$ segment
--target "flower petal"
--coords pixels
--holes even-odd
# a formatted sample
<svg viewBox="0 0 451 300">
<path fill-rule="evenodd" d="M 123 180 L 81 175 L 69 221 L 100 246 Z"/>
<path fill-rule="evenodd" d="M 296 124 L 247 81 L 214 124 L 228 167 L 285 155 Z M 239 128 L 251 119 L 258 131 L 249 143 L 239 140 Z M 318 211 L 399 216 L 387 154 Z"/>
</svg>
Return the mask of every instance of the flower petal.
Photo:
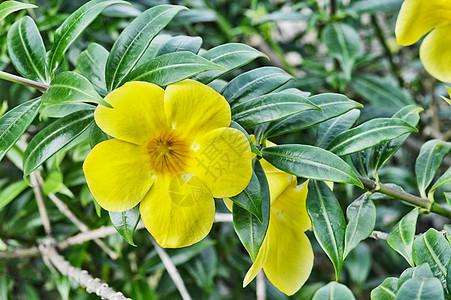
<svg viewBox="0 0 451 300">
<path fill-rule="evenodd" d="M 198 135 L 204 134 L 214 129 L 222 127 L 229 127 L 231 120 L 231 112 L 230 107 L 224 97 L 211 88 L 194 80 L 186 80 L 167 86 L 164 96 L 165 108 L 169 127 L 182 130 L 188 135 L 197 138 Z"/>
<path fill-rule="evenodd" d="M 194 150 L 194 163 L 190 170 L 206 184 L 215 198 L 229 197 L 234 196 L 241 192 L 249 184 L 252 174 L 252 157 L 249 144 L 244 134 L 237 130 L 232 128 L 220 128 L 211 131 L 194 142 L 193 146 Z"/>
<path fill-rule="evenodd" d="M 271 204 L 276 200 L 289 185 L 296 181 L 296 177 L 288 173 L 282 171 L 271 165 L 270 163 L 263 159 L 260 160 L 260 161 L 265 172 L 268 182 L 270 194 Z"/>
<path fill-rule="evenodd" d="M 450 36 L 451 25 L 448 26 L 437 28 L 427 35 L 420 47 L 420 58 L 427 72 L 429 72 L 434 77 L 445 82 L 451 82 L 451 34 Z"/>
<path fill-rule="evenodd" d="M 171 178 L 167 176 L 158 176 L 153 186 L 140 205 L 141 216 L 145 226 L 161 247 L 173 248 L 188 246 L 202 240 L 209 232 L 213 224 L 215 212 L 215 204 L 212 196 L 209 190 L 199 178 L 191 174 L 179 174 Z"/>
<path fill-rule="evenodd" d="M 143 145 L 147 143 L 155 134 L 167 129 L 166 120 L 164 110 L 164 90 L 155 84 L 144 82 L 128 82 L 106 96 L 105 101 L 109 103 L 113 108 L 100 105 L 95 109 L 95 119 L 98 126 L 106 133 L 116 138 L 132 143 Z"/>
<path fill-rule="evenodd" d="M 451 23 L 451 8 L 448 0 L 430 0 L 426 1 L 422 0 L 405 0 L 402 5 L 396 23 L 395 31 L 398 44 L 403 45 L 410 45 L 414 43 L 418 40 L 425 34 L 434 28 L 447 25 Z"/>
<path fill-rule="evenodd" d="M 268 240 L 266 235 L 265 239 L 262 244 L 258 254 L 255 261 L 251 267 L 248 271 L 243 281 L 243 288 L 247 286 L 258 274 L 263 267 L 267 257 L 268 251 L 268 244 L 267 246 Z"/>
<path fill-rule="evenodd" d="M 83 168 L 88 186 L 94 197 L 101 207 L 109 211 L 118 212 L 129 210 L 138 204 L 144 197 L 150 188 L 153 182 L 152 175 L 148 161 L 148 156 L 145 147 L 136 145 L 116 139 L 110 139 L 96 145 L 89 153 L 83 165 Z"/>
</svg>

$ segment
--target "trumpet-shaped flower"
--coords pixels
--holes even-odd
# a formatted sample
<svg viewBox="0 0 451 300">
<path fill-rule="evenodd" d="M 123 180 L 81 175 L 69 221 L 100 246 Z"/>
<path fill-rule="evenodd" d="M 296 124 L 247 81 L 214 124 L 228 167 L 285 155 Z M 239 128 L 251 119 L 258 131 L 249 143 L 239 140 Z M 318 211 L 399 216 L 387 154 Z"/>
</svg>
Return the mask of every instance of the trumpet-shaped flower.
<svg viewBox="0 0 451 300">
<path fill-rule="evenodd" d="M 231 121 L 231 112 L 227 101 L 219 94 L 209 87 L 193 80 L 186 80 L 169 86 L 165 90 L 156 85 L 145 82 L 129 82 L 107 95 L 105 99 L 113 108 L 98 105 L 94 114 L 97 125 L 106 133 L 113 137 L 96 145 L 87 156 L 83 166 L 87 183 L 94 197 L 101 207 L 109 211 L 120 212 L 128 210 L 140 203 L 141 216 L 145 226 L 159 244 L 164 247 L 181 247 L 190 245 L 203 239 L 211 229 L 214 218 L 215 206 L 213 197 L 228 197 L 240 193 L 248 184 L 252 175 L 251 154 L 249 144 L 244 134 L 237 130 L 228 127 Z"/>
<path fill-rule="evenodd" d="M 288 295 L 296 293 L 308 279 L 312 269 L 314 257 L 310 242 L 304 232 L 312 226 L 306 208 L 306 201 L 308 189 L 308 181 L 298 186 L 295 176 L 281 171 L 262 159 L 260 161 L 267 177 L 270 194 L 270 216 L 268 229 L 265 238 L 254 262 L 244 278 L 243 287 L 247 286 L 257 275 L 263 269 L 267 277 L 279 290 Z M 232 204 L 230 199 L 223 199 L 230 210 Z"/>
<path fill-rule="evenodd" d="M 398 44 L 403 45 L 410 45 L 416 42 L 425 34 L 429 33 L 424 39 L 420 47 L 420 58 L 426 70 L 434 77 L 442 81 L 451 82 L 451 34 L 451 7 L 448 0 L 405 0 L 403 3 L 397 19 L 395 32 Z"/>
</svg>

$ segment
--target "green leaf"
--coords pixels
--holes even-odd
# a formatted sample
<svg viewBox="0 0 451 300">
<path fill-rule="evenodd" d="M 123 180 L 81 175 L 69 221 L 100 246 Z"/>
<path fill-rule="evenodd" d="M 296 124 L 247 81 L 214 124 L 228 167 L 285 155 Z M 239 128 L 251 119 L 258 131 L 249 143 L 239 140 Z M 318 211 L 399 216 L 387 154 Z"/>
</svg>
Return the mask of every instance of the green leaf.
<svg viewBox="0 0 451 300">
<path fill-rule="evenodd" d="M 201 56 L 206 59 L 225 68 L 227 71 L 220 71 L 218 70 L 205 72 L 196 76 L 196 80 L 206 84 L 242 66 L 247 64 L 260 57 L 263 57 L 269 59 L 265 54 L 247 45 L 238 43 L 228 43 L 216 47 L 204 52 Z"/>
<path fill-rule="evenodd" d="M 424 263 L 428 263 L 435 277 L 437 277 L 441 281 L 443 288 L 447 287 L 446 281 L 448 268 L 451 260 L 451 245 L 444 237 L 444 236 L 431 227 L 426 233 L 421 235 L 415 239 L 413 247 L 413 256 L 415 264 L 419 265 Z"/>
<path fill-rule="evenodd" d="M 30 9 L 38 7 L 32 4 L 24 3 L 23 3 L 15 1 L 5 1 L 0 4 L 0 21 L 4 19 L 5 17 L 14 12 L 17 11 L 24 9 Z"/>
<path fill-rule="evenodd" d="M 76 64 L 77 68 L 83 76 L 87 78 L 101 95 L 106 95 L 105 71 L 106 62 L 108 57 L 109 53 L 104 47 L 100 45 L 95 43 L 91 43 L 86 50 L 81 53 L 77 59 Z"/>
<path fill-rule="evenodd" d="M 316 146 L 322 148 L 326 148 L 333 139 L 339 134 L 351 128 L 356 122 L 360 115 L 360 110 L 354 109 L 337 117 L 328 120 L 319 124 L 318 129 L 316 142 Z"/>
<path fill-rule="evenodd" d="M 422 146 L 420 152 L 418 156 L 415 164 L 415 168 L 416 178 L 419 190 L 422 197 L 426 197 L 426 189 L 429 185 L 434 177 L 443 160 L 448 154 L 451 150 L 451 142 L 446 142 L 439 140 L 435 139 L 427 142 Z"/>
<path fill-rule="evenodd" d="M 355 169 L 361 177 L 364 177 L 369 178 L 369 162 L 371 158 L 371 149 L 365 149 L 365 150 L 351 154 L 350 157 L 353 165 Z"/>
<path fill-rule="evenodd" d="M 60 65 L 61 61 L 62 61 L 67 50 L 72 44 L 81 34 L 97 17 L 103 10 L 112 5 L 117 4 L 128 4 L 127 2 L 115 0 L 92 0 L 83 5 L 68 17 L 56 31 L 53 45 L 48 54 L 48 66 L 51 76 Z"/>
<path fill-rule="evenodd" d="M 321 34 L 321 40 L 326 46 L 330 54 L 338 60 L 347 78 L 350 78 L 355 60 L 360 51 L 361 45 L 360 36 L 354 28 L 344 23 L 329 23 L 323 30 Z"/>
<path fill-rule="evenodd" d="M 19 139 L 37 115 L 42 104 L 40 98 L 37 98 L 26 102 L 14 108 L 5 114 L 0 118 L 0 161 L 8 151 Z"/>
<path fill-rule="evenodd" d="M 2 189 L 0 193 L 0 211 L 7 205 L 12 201 L 28 187 L 27 183 L 25 181 L 21 180 L 10 184 L 5 188 L 2 188 Z"/>
<path fill-rule="evenodd" d="M 94 146 L 101 142 L 109 139 L 108 135 L 101 130 L 97 125 L 98 124 L 94 123 L 90 130 L 89 138 L 90 140 L 90 144 L 91 148 L 94 148 Z"/>
<path fill-rule="evenodd" d="M 175 52 L 190 52 L 196 55 L 199 51 L 203 42 L 201 37 L 180 36 L 176 36 L 169 39 L 162 45 L 157 54 L 157 56 Z"/>
<path fill-rule="evenodd" d="M 331 260 L 335 269 L 335 276 L 338 281 L 343 264 L 343 255 L 345 234 L 346 222 L 342 210 L 338 201 L 331 190 L 326 183 L 319 181 L 310 181 L 308 189 L 309 190 L 306 203 L 307 211 L 310 217 L 314 234 L 318 242 L 323 250 Z"/>
<path fill-rule="evenodd" d="M 60 150 L 81 134 L 92 125 L 94 121 L 93 114 L 94 114 L 93 110 L 86 110 L 82 111 L 78 111 L 57 120 L 40 131 L 30 142 L 24 154 L 24 160 L 23 164 L 24 176 L 27 176 L 49 158 Z"/>
<path fill-rule="evenodd" d="M 388 236 L 387 241 L 391 248 L 395 250 L 404 257 L 411 266 L 414 266 L 414 262 L 413 258 L 412 253 L 413 242 L 415 237 L 416 225 L 419 213 L 419 209 L 415 208 L 398 222 Z"/>
<path fill-rule="evenodd" d="M 395 299 L 397 291 L 397 287 L 398 279 L 394 277 L 388 277 L 377 287 L 371 291 L 371 299 L 374 300 L 391 300 Z"/>
<path fill-rule="evenodd" d="M 140 15 L 125 28 L 116 41 L 112 48 L 106 64 L 106 72 L 105 74 L 107 90 L 109 92 L 124 83 L 124 78 L 131 72 L 154 38 L 175 16 L 180 11 L 186 9 L 184 6 L 160 5 L 147 10 Z"/>
<path fill-rule="evenodd" d="M 431 188 L 429 192 L 430 195 L 432 195 L 435 190 L 439 187 L 451 181 L 451 168 L 450 166 L 445 172 L 435 183 Z"/>
<path fill-rule="evenodd" d="M 374 149 L 371 165 L 373 172 L 377 172 L 388 162 L 404 143 L 410 134 L 408 133 L 393 139 L 393 140 L 378 144 Z M 416 126 L 418 123 L 420 118 L 419 113 L 423 111 L 422 108 L 414 105 L 410 105 L 401 109 L 393 115 L 393 118 L 398 118 L 404 120 L 412 126 Z"/>
<path fill-rule="evenodd" d="M 246 137 L 248 139 L 251 150 L 253 153 L 261 157 L 262 155 L 259 149 L 257 149 L 257 148 L 249 135 L 246 130 L 237 123 L 236 122 L 232 120 L 230 126 L 232 128 L 234 128 L 240 130 Z"/>
<path fill-rule="evenodd" d="M 365 239 L 373 232 L 376 222 L 376 208 L 370 197 L 370 193 L 365 193 L 358 198 L 348 206 L 346 214 L 349 221 L 346 228 L 345 239 L 345 246 L 344 250 L 343 259 L 345 259 L 348 255 L 360 242 Z"/>
<path fill-rule="evenodd" d="M 369 13 L 370 14 L 385 12 L 392 11 L 398 11 L 402 4 L 403 0 L 380 0 L 376 1 L 372 0 L 360 0 L 352 3 L 349 8 L 349 9 L 354 11 L 359 14 Z"/>
<path fill-rule="evenodd" d="M 256 158 L 253 162 L 253 169 L 260 183 L 262 195 L 262 207 L 261 207 L 263 219 L 263 224 L 253 214 L 242 208 L 234 203 L 233 206 L 233 220 L 234 228 L 241 242 L 248 252 L 254 262 L 266 235 L 267 229 L 269 224 L 270 212 L 270 199 L 269 188 L 266 176 L 260 163 Z"/>
<path fill-rule="evenodd" d="M 276 167 L 284 171 L 297 176 L 319 180 L 338 182 L 351 183 L 363 188 L 362 183 L 352 171 L 351 167 L 340 158 L 334 154 L 320 148 L 306 145 L 286 144 L 262 149 L 263 158 Z"/>
<path fill-rule="evenodd" d="M 398 300 L 412 299 L 431 300 L 445 300 L 442 286 L 440 285 L 440 281 L 436 278 L 413 278 L 408 280 L 402 285 L 398 291 L 395 299 Z"/>
<path fill-rule="evenodd" d="M 257 175 L 253 172 L 250 182 L 246 188 L 242 192 L 237 195 L 229 198 L 233 201 L 234 205 L 235 204 L 246 210 L 256 216 L 261 223 L 263 223 L 262 206 L 262 197 L 261 186 Z"/>
<path fill-rule="evenodd" d="M 143 64 L 130 73 L 122 82 L 131 81 L 147 81 L 161 86 L 165 86 L 188 78 L 205 71 L 216 69 L 221 69 L 223 68 L 205 59 L 190 52 L 175 52 L 159 56 Z"/>
<path fill-rule="evenodd" d="M 337 282 L 330 282 L 330 283 L 323 287 L 319 289 L 318 290 L 315 294 L 312 300 L 326 300 L 324 299 L 333 300 L 355 300 L 355 298 L 353 294 L 350 289 L 346 286 Z"/>
<path fill-rule="evenodd" d="M 327 93 L 310 97 L 309 100 L 316 105 L 321 108 L 322 112 L 318 111 L 308 111 L 293 115 L 282 120 L 276 121 L 271 123 L 265 128 L 261 134 L 262 139 L 301 130 L 307 128 L 343 114 L 355 108 L 360 108 L 364 107 L 360 104 L 347 98 L 346 96 L 338 94 L 331 94 Z"/>
<path fill-rule="evenodd" d="M 372 255 L 371 250 L 367 243 L 359 243 L 354 250 L 350 252 L 344 264 L 344 266 L 347 271 L 347 273 L 351 280 L 356 283 L 359 288 L 365 283 L 371 270 L 372 264 Z"/>
<path fill-rule="evenodd" d="M 242 126 L 246 128 L 254 126 L 258 124 L 281 119 L 294 114 L 309 110 L 321 110 L 320 108 L 302 96 L 281 92 L 283 93 L 274 93 L 258 97 L 247 101 L 237 105 L 232 108 L 232 119 Z"/>
<path fill-rule="evenodd" d="M 382 142 L 394 139 L 401 135 L 410 132 L 417 132 L 417 129 L 401 119 L 381 118 L 377 119 L 373 119 L 364 123 L 357 127 L 349 130 L 340 134 L 329 144 L 328 149 L 336 154 L 341 156 L 361 151 L 365 149 L 370 148 Z"/>
<path fill-rule="evenodd" d="M 275 67 L 262 67 L 243 73 L 236 77 L 227 84 L 222 92 L 223 95 L 232 107 L 246 101 L 272 92 L 294 78 L 283 70 Z"/>
<path fill-rule="evenodd" d="M 408 280 L 412 278 L 425 278 L 425 279 L 434 277 L 434 276 L 428 264 L 424 263 L 416 267 L 409 268 L 404 271 L 400 276 L 398 282 L 398 289 Z"/>
<path fill-rule="evenodd" d="M 81 103 L 81 102 L 102 104 L 103 105 L 112 108 L 97 92 L 89 81 L 81 75 L 75 72 L 67 71 L 59 74 L 52 80 L 48 89 L 41 97 L 43 103 L 63 104 L 74 103 Z"/>
<path fill-rule="evenodd" d="M 49 80 L 45 59 L 46 55 L 45 48 L 41 35 L 35 23 L 32 18 L 25 16 L 13 24 L 8 33 L 7 38 L 7 43 L 8 51 L 11 61 L 19 73 L 26 78 L 47 84 Z"/>
<path fill-rule="evenodd" d="M 111 222 L 116 229 L 119 234 L 131 245 L 137 247 L 133 240 L 133 236 L 140 219 L 140 215 L 139 206 L 135 206 L 135 207 L 129 210 L 122 212 L 109 212 Z"/>
</svg>

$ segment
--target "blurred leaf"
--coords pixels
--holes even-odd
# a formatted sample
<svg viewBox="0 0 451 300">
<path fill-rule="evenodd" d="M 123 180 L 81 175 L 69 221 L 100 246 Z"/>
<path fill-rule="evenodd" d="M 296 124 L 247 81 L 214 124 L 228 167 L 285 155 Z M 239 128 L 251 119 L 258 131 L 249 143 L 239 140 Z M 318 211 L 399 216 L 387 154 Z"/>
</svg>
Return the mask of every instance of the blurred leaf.
<svg viewBox="0 0 451 300">
<path fill-rule="evenodd" d="M 392 277 L 388 277 L 377 287 L 371 291 L 371 299 L 374 300 L 394 300 L 397 292 L 397 288 L 398 278 Z"/>
<path fill-rule="evenodd" d="M 130 296 L 134 298 L 132 299 L 139 300 L 155 300 L 159 299 L 155 293 L 152 289 L 148 282 L 140 278 L 129 281 L 132 283 L 131 293 Z"/>
<path fill-rule="evenodd" d="M 169 39 L 164 42 L 158 52 L 157 56 L 175 52 L 190 52 L 197 55 L 202 44 L 202 38 L 198 36 L 197 37 L 183 36 L 177 36 Z"/>
<path fill-rule="evenodd" d="M 111 222 L 121 236 L 131 245 L 137 247 L 133 240 L 133 236 L 140 219 L 140 215 L 139 206 L 135 206 L 135 207 L 129 210 L 122 212 L 113 212 L 109 211 L 109 214 Z"/>
<path fill-rule="evenodd" d="M 8 32 L 7 39 L 8 52 L 12 62 L 19 73 L 26 78 L 43 83 L 49 83 L 49 78 L 45 59 L 46 55 L 45 48 L 41 35 L 33 19 L 27 16 L 25 16 L 14 23 Z"/>
<path fill-rule="evenodd" d="M 445 172 L 435 183 L 431 188 L 429 192 L 429 194 L 431 194 L 439 187 L 445 184 L 450 182 L 451 180 L 451 168 L 450 166 Z"/>
<path fill-rule="evenodd" d="M 425 142 L 422 146 L 419 154 L 416 161 L 415 166 L 415 170 L 418 188 L 422 197 L 426 197 L 426 189 L 429 185 L 434 177 L 443 160 L 448 154 L 451 150 L 451 142 L 446 142 L 439 140 L 436 139 Z"/>
<path fill-rule="evenodd" d="M 60 65 L 61 61 L 62 61 L 67 50 L 72 44 L 81 34 L 97 17 L 101 12 L 109 6 L 116 4 L 128 4 L 127 2 L 115 0 L 92 0 L 83 5 L 68 17 L 56 31 L 53 45 L 48 54 L 48 66 L 51 76 Z"/>
<path fill-rule="evenodd" d="M 305 14 L 300 12 L 292 11 L 275 11 L 277 12 L 270 13 L 263 16 L 252 22 L 253 25 L 257 25 L 270 21 L 284 21 L 282 22 L 291 21 L 300 21 L 307 20 L 310 16 L 311 18 L 311 14 Z"/>
<path fill-rule="evenodd" d="M 443 289 L 440 284 L 440 280 L 436 278 L 413 278 L 408 280 L 400 287 L 398 291 L 395 299 L 399 300 L 410 299 L 433 300 L 445 300 L 444 296 Z"/>
<path fill-rule="evenodd" d="M 341 156 L 364 150 L 385 141 L 391 140 L 403 134 L 410 132 L 417 132 L 417 129 L 401 119 L 393 118 L 394 119 L 386 118 L 379 118 L 377 119 L 373 119 L 364 123 L 359 126 L 342 133 L 335 137 L 329 145 L 327 149 L 336 154 Z"/>
<path fill-rule="evenodd" d="M 326 300 L 324 299 L 333 300 L 355 300 L 355 298 L 350 289 L 346 286 L 340 283 L 336 282 L 330 282 L 330 283 L 323 287 L 318 290 L 315 294 L 312 300 Z"/>
<path fill-rule="evenodd" d="M 232 108 L 232 119 L 245 128 L 251 127 L 266 122 L 278 120 L 294 114 L 309 110 L 316 110 L 320 111 L 320 108 L 302 96 L 281 92 L 283 93 L 274 93 L 258 97 L 247 101 L 237 105 Z"/>
<path fill-rule="evenodd" d="M 165 86 L 188 78 L 205 71 L 224 68 L 190 52 L 184 52 L 177 52 L 165 54 L 152 59 L 149 61 L 143 64 L 130 73 L 123 81 L 147 81 L 161 86 Z"/>
<path fill-rule="evenodd" d="M 194 8 L 189 10 L 181 12 L 175 19 L 174 21 L 179 24 L 184 25 L 195 23 L 212 22 L 216 22 L 218 18 L 215 10 L 211 9 L 203 8 Z"/>
<path fill-rule="evenodd" d="M 353 1 L 349 8 L 349 9 L 361 14 L 367 13 L 371 14 L 392 11 L 396 11 L 400 9 L 402 2 L 405 0 L 380 0 L 376 1 L 372 0 L 361 0 L 359 1 Z"/>
<path fill-rule="evenodd" d="M 360 115 L 360 111 L 356 109 L 353 109 L 337 117 L 328 120 L 319 124 L 316 142 L 316 145 L 321 148 L 326 148 L 333 139 L 339 134 L 351 128 L 356 122 Z"/>
<path fill-rule="evenodd" d="M 93 124 L 94 120 L 93 114 L 93 110 L 86 110 L 76 112 L 57 120 L 40 131 L 30 142 L 24 154 L 23 169 L 24 167 L 24 177 L 28 176 L 33 171 L 49 158 L 80 135 Z"/>
<path fill-rule="evenodd" d="M 85 77 L 89 80 L 99 93 L 106 96 L 105 70 L 106 63 L 109 53 L 104 47 L 100 45 L 95 43 L 91 43 L 86 50 L 81 53 L 78 57 L 76 63 L 77 68 L 81 73 Z"/>
<path fill-rule="evenodd" d="M 424 263 L 416 267 L 409 268 L 404 271 L 400 276 L 398 282 L 398 289 L 408 280 L 412 278 L 422 278 L 426 279 L 429 278 L 433 278 L 434 276 L 428 264 Z"/>
<path fill-rule="evenodd" d="M 411 266 L 415 266 L 414 261 L 412 254 L 413 241 L 414 241 L 416 229 L 416 225 L 419 213 L 419 209 L 415 208 L 401 219 L 395 226 L 393 230 L 389 234 L 387 240 L 388 244 L 395 250 L 404 257 Z"/>
<path fill-rule="evenodd" d="M 20 138 L 25 131 L 35 118 L 38 113 L 40 108 L 42 104 L 40 98 L 37 98 L 26 102 L 14 108 L 5 114 L 0 118 L 0 161 L 8 151 Z"/>
<path fill-rule="evenodd" d="M 350 183 L 363 188 L 362 184 L 357 177 L 352 171 L 351 167 L 340 158 L 334 154 L 321 148 L 305 145 L 288 144 L 271 147 L 263 148 L 261 152 L 267 161 L 281 170 L 300 177 L 328 181 Z"/>
<path fill-rule="evenodd" d="M 262 156 L 261 152 L 257 148 L 247 132 L 243 127 L 234 121 L 232 119 L 230 126 L 232 128 L 238 129 L 239 130 L 245 135 L 249 142 L 251 150 L 253 153 L 261 157 Z"/>
<path fill-rule="evenodd" d="M 343 256 L 345 233 L 346 224 L 344 216 L 338 201 L 329 187 L 324 182 L 311 180 L 309 183 L 307 200 L 306 204 L 308 213 L 310 217 L 314 234 L 318 242 L 323 250 L 331 260 L 335 269 L 335 276 L 338 281 L 343 264 Z"/>
<path fill-rule="evenodd" d="M 7 205 L 12 201 L 28 187 L 28 185 L 25 181 L 21 180 L 10 184 L 5 188 L 2 188 L 0 192 L 0 211 Z"/>
<path fill-rule="evenodd" d="M 372 255 L 370 247 L 365 243 L 359 243 L 354 250 L 350 252 L 344 264 L 345 269 L 348 271 L 347 273 L 352 280 L 357 283 L 360 289 L 368 278 L 368 276 L 371 270 L 372 262 Z"/>
<path fill-rule="evenodd" d="M 180 11 L 187 8 L 181 6 L 161 5 L 149 9 L 142 13 L 125 28 L 115 42 L 107 59 L 105 75 L 107 92 L 111 91 L 124 83 L 124 78 L 131 72 L 154 38 L 174 17 Z"/>
<path fill-rule="evenodd" d="M 1 3 L 0 4 L 0 21 L 4 19 L 5 17 L 14 12 L 17 11 L 24 9 L 30 9 L 38 7 L 32 4 L 24 3 L 23 3 L 15 1 L 5 1 Z"/>
<path fill-rule="evenodd" d="M 348 206 L 346 214 L 349 221 L 346 227 L 345 240 L 345 245 L 344 249 L 343 258 L 344 260 L 348 255 L 361 241 L 365 239 L 373 232 L 376 222 L 376 208 L 370 197 L 369 193 L 365 193 L 358 198 Z"/>
</svg>

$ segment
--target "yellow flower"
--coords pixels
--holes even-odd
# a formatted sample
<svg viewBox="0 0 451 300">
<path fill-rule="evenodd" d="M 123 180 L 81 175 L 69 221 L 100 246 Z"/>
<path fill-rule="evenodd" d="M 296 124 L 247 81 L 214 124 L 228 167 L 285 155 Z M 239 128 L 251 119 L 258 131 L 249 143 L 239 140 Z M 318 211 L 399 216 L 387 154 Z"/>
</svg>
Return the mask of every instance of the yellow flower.
<svg viewBox="0 0 451 300">
<path fill-rule="evenodd" d="M 442 81 L 451 82 L 451 53 L 450 49 L 451 43 L 451 6 L 449 0 L 405 0 L 403 3 L 397 19 L 395 32 L 398 44 L 406 46 L 414 43 L 427 33 L 430 32 L 423 41 L 420 47 L 420 58 L 426 70 L 434 77 Z"/>
<path fill-rule="evenodd" d="M 257 275 L 262 267 L 267 277 L 279 290 L 288 295 L 296 293 L 308 279 L 312 269 L 314 257 L 310 242 L 304 232 L 312 226 L 306 208 L 306 200 L 308 189 L 308 181 L 298 186 L 295 176 L 281 171 L 262 159 L 260 161 L 267 177 L 270 193 L 270 218 L 268 230 L 262 245 L 254 262 L 244 278 L 243 287 L 247 286 Z M 224 199 L 227 206 L 230 210 L 232 202 L 228 199 Z M 267 142 L 270 146 L 274 144 Z"/>
<path fill-rule="evenodd" d="M 199 241 L 207 235 L 213 224 L 215 208 L 214 198 L 229 197 L 240 193 L 248 184 L 252 175 L 251 154 L 249 144 L 244 134 L 239 131 L 228 127 L 231 121 L 231 112 L 227 101 L 219 94 L 209 87 L 193 80 L 186 80 L 169 86 L 164 90 L 156 85 L 145 82 L 129 82 L 107 95 L 105 99 L 113 108 L 98 105 L 95 112 L 95 121 L 102 130 L 114 138 L 100 143 L 93 148 L 86 158 L 83 167 L 87 183 L 94 197 L 101 207 L 109 211 L 120 212 L 128 210 L 140 203 L 141 216 L 145 226 L 159 244 L 164 247 L 181 247 L 190 245 Z"/>
</svg>

